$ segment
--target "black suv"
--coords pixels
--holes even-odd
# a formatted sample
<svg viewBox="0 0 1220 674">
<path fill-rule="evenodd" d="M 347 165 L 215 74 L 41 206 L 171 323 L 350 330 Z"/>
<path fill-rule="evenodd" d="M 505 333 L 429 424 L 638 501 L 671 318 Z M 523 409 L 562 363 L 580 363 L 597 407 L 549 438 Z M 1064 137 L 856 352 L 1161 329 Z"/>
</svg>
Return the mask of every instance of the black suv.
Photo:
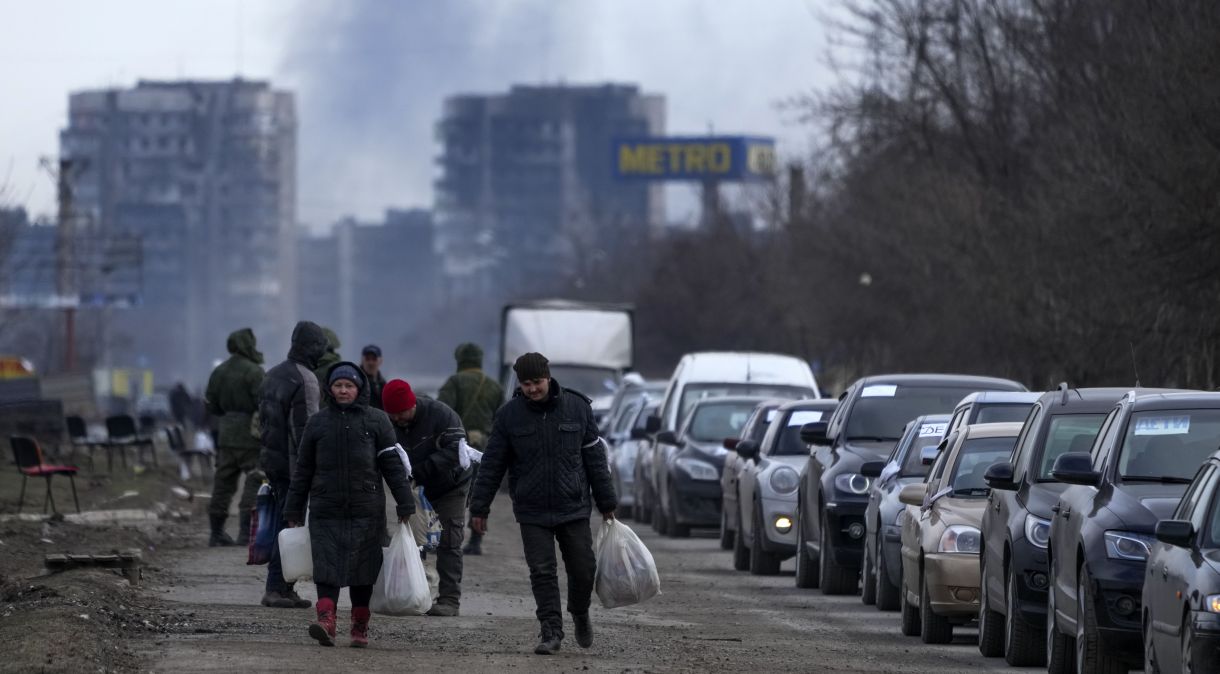
<svg viewBox="0 0 1220 674">
<path fill-rule="evenodd" d="M 1054 464 L 1051 476 L 1070 485 L 1053 508 L 1048 555 L 1050 574 L 1047 621 L 1047 667 L 1050 672 L 1069 672 L 1078 661 L 1090 671 L 1118 671 L 1142 665 L 1141 600 L 1146 563 L 1157 522 L 1170 516 L 1201 464 L 1220 446 L 1220 393 L 1187 392 L 1150 394 L 1134 390 L 1121 400 L 1104 421 L 1090 454 L 1071 452 L 1061 455 Z"/>
<path fill-rule="evenodd" d="M 1067 485 L 1051 478 L 1051 469 L 1058 456 L 1071 451 L 1086 452 L 1092 446 L 1103 420 L 1127 390 L 1114 388 L 1070 389 L 1062 383 L 1058 390 L 1044 393 L 1031 409 L 1010 461 L 993 464 L 986 473 L 986 481 L 992 489 L 981 527 L 984 551 L 981 556 L 980 651 L 987 657 L 1003 655 L 1012 666 L 1042 666 L 1045 662 L 1045 625 L 1048 579 L 1047 556 L 1051 511 Z"/>
<path fill-rule="evenodd" d="M 867 377 L 854 382 L 840 398 L 840 404 L 828 422 L 808 423 L 802 430 L 802 439 L 811 444 L 811 458 L 803 472 L 798 492 L 796 585 L 800 587 L 820 587 L 824 594 L 844 594 L 856 591 L 862 562 L 866 529 L 864 520 L 872 478 L 860 473 L 863 463 L 884 460 L 901 437 L 908 421 L 924 414 L 949 413 L 961 399 L 970 393 L 983 390 L 1024 391 L 1024 387 L 1016 381 L 986 377 L 936 374 L 893 374 Z"/>
</svg>

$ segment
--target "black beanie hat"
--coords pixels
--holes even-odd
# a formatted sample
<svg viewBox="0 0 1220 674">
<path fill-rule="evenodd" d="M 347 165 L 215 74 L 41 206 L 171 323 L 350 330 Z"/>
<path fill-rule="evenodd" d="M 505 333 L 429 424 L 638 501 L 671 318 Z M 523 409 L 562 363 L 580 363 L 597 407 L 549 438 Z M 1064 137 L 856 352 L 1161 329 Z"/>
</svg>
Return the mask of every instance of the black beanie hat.
<svg viewBox="0 0 1220 674">
<path fill-rule="evenodd" d="M 328 386 L 333 384 L 340 379 L 346 379 L 353 382 L 360 389 L 362 385 L 362 379 L 357 372 L 355 367 L 345 363 L 337 366 L 332 369 L 328 378 Z"/>
<path fill-rule="evenodd" d="M 543 355 L 535 352 L 530 352 L 519 357 L 514 363 L 513 368 L 519 381 L 525 381 L 537 379 L 550 379 L 549 362 Z"/>
</svg>

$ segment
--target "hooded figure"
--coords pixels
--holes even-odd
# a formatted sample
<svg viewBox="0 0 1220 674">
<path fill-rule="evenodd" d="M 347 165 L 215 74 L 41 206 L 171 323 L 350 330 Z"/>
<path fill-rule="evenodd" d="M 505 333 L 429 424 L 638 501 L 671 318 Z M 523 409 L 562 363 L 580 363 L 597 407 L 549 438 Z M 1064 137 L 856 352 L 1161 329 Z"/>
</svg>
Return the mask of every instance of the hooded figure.
<svg viewBox="0 0 1220 674">
<path fill-rule="evenodd" d="M 219 421 L 218 453 L 209 516 L 211 528 L 210 546 L 233 545 L 234 541 L 223 529 L 240 476 L 246 475 L 245 487 L 239 503 L 239 528 L 238 545 L 248 541 L 250 511 L 255 502 L 260 481 L 254 476 L 258 468 L 259 440 L 251 433 L 252 419 L 258 408 L 259 391 L 264 375 L 262 367 L 263 356 L 256 348 L 256 339 L 252 329 L 244 328 L 230 334 L 227 341 L 228 359 L 215 368 L 208 381 L 205 396 L 207 411 Z"/>
<path fill-rule="evenodd" d="M 342 359 L 338 352 L 341 345 L 337 335 L 331 328 L 323 327 L 322 329 L 327 341 L 327 345 L 325 350 L 314 369 L 317 380 L 322 388 L 326 388 L 326 381 L 330 368 L 341 361 Z"/>
<path fill-rule="evenodd" d="M 309 420 L 299 448 L 284 513 L 285 522 L 301 524 L 307 502 L 310 512 L 308 524 L 312 549 L 314 579 L 318 587 L 317 622 L 309 628 L 311 636 L 328 646 L 335 642 L 335 607 L 341 587 L 348 587 L 352 602 L 351 646 L 366 646 L 371 590 L 381 569 L 385 503 L 381 485 L 384 479 L 397 503 L 397 514 L 403 523 L 415 511 L 414 498 L 403 461 L 395 450 L 396 434 L 386 413 L 368 405 L 368 380 L 358 365 L 340 361 L 329 370 L 322 409 Z"/>
<path fill-rule="evenodd" d="M 454 353 L 457 364 L 457 373 L 449 377 L 440 390 L 437 399 L 453 409 L 460 417 L 472 445 L 479 449 L 483 448 L 490 433 L 495 412 L 504 401 L 504 393 L 501 385 L 482 371 L 483 350 L 475 343 L 463 343 L 458 346 Z"/>
</svg>

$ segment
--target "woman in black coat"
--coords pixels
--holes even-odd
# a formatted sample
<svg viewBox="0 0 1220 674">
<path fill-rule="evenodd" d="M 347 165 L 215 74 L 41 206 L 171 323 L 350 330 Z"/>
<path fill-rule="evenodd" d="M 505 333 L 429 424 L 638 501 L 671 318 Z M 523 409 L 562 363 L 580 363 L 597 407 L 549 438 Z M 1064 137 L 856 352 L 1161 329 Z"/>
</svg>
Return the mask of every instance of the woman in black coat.
<svg viewBox="0 0 1220 674">
<path fill-rule="evenodd" d="M 366 647 L 372 589 L 381 568 L 384 525 L 384 493 L 380 485 L 384 479 L 397 503 L 397 515 L 404 524 L 415 509 L 407 470 L 396 449 L 396 435 L 386 413 L 369 406 L 368 382 L 359 367 L 349 362 L 341 362 L 329 369 L 325 391 L 326 405 L 308 421 L 299 448 L 283 517 L 289 526 L 299 526 L 307 500 L 315 582 L 318 595 L 317 622 L 310 626 L 310 635 L 325 646 L 333 646 L 336 632 L 335 609 L 341 587 L 348 586 L 352 605 L 351 647 Z"/>
</svg>

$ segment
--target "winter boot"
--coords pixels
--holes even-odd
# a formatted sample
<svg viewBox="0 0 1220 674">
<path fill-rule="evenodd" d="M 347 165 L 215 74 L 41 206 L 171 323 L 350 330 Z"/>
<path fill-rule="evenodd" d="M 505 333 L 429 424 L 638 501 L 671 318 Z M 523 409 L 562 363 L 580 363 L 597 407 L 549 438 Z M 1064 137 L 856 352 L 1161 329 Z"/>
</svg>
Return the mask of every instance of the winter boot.
<svg viewBox="0 0 1220 674">
<path fill-rule="evenodd" d="M 371 615 L 369 607 L 353 607 L 351 614 L 350 646 L 354 648 L 364 648 L 368 646 L 368 628 Z"/>
<path fill-rule="evenodd" d="M 436 602 L 426 613 L 427 616 L 438 617 L 455 617 L 459 615 L 460 611 L 458 606 L 450 603 L 444 603 Z"/>
<path fill-rule="evenodd" d="M 248 546 L 250 535 L 250 526 L 251 516 L 248 510 L 239 516 L 239 525 L 238 536 L 236 540 L 236 545 L 243 546 Z"/>
<path fill-rule="evenodd" d="M 589 648 L 593 642 L 593 633 L 589 613 L 572 615 L 575 628 L 575 637 L 578 645 L 582 648 Z"/>
<path fill-rule="evenodd" d="M 561 646 L 562 635 L 544 629 L 540 637 L 540 641 L 535 648 L 535 654 L 542 655 L 550 655 L 559 651 Z"/>
<path fill-rule="evenodd" d="M 322 646 L 333 647 L 336 633 L 336 618 L 334 601 L 328 598 L 320 598 L 317 603 L 317 621 L 309 626 L 309 635 L 318 641 Z"/>
<path fill-rule="evenodd" d="M 209 547 L 216 547 L 231 546 L 235 544 L 232 538 L 224 531 L 224 527 L 226 516 L 222 515 L 210 515 L 211 532 L 209 542 Z"/>
<path fill-rule="evenodd" d="M 470 535 L 470 539 L 465 547 L 462 551 L 464 555 L 471 555 L 478 556 L 482 554 L 481 549 L 481 543 L 484 535 L 473 532 Z"/>
<path fill-rule="evenodd" d="M 262 606 L 277 608 L 296 608 L 294 601 L 285 594 L 277 591 L 266 591 L 261 601 Z"/>
<path fill-rule="evenodd" d="M 286 590 L 281 593 L 283 597 L 293 602 L 293 608 L 309 608 L 312 604 L 312 602 L 299 596 L 296 592 L 293 585 L 289 585 Z"/>
</svg>

